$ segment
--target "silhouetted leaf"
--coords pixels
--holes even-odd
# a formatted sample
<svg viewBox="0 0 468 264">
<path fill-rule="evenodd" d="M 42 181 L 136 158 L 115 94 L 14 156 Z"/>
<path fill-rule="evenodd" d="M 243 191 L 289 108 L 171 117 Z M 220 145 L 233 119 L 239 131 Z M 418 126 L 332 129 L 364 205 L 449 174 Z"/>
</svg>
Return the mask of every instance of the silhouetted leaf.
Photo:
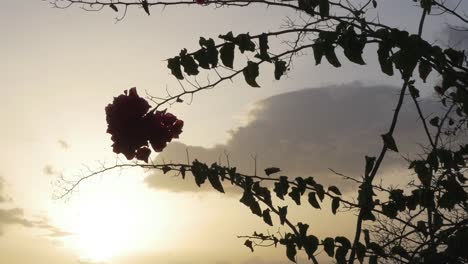
<svg viewBox="0 0 468 264">
<path fill-rule="evenodd" d="M 316 192 L 309 192 L 308 196 L 308 200 L 309 202 L 314 208 L 321 209 L 321 208 L 316 198 L 315 193 Z"/>
<path fill-rule="evenodd" d="M 336 214 L 337 210 L 339 207 L 340 203 L 340 199 L 336 197 L 334 197 L 332 201 L 332 213 L 335 214 Z"/>
<path fill-rule="evenodd" d="M 317 195 L 322 202 L 325 196 L 325 192 L 323 186 L 320 184 L 315 184 L 315 187 L 314 185 Z"/>
<path fill-rule="evenodd" d="M 312 235 L 308 235 L 310 236 L 306 236 L 303 240 L 303 245 L 307 255 L 310 260 L 314 255 L 313 254 L 317 251 L 319 242 L 318 238 Z"/>
<path fill-rule="evenodd" d="M 250 240 L 246 240 L 244 244 L 245 246 L 249 248 L 253 253 L 254 251 L 253 246 L 253 242 Z"/>
<path fill-rule="evenodd" d="M 147 14 L 147 15 L 151 15 L 150 14 L 148 3 L 146 0 L 142 0 L 142 6 L 144 10 Z"/>
<path fill-rule="evenodd" d="M 319 0 L 299 0 L 298 3 L 298 7 L 303 10 L 310 15 L 314 16 L 315 14 L 314 10 L 317 5 L 319 4 Z"/>
<path fill-rule="evenodd" d="M 253 42 L 252 41 L 250 36 L 247 32 L 247 34 L 240 34 L 234 39 L 234 43 L 238 46 L 241 53 L 244 53 L 246 51 L 255 51 L 255 43 Z"/>
<path fill-rule="evenodd" d="M 287 212 L 287 206 L 283 206 L 285 207 L 278 207 L 278 212 L 280 213 L 278 213 L 280 220 L 281 225 L 285 225 L 284 224 L 286 220 Z"/>
<path fill-rule="evenodd" d="M 280 168 L 274 167 L 269 167 L 271 168 L 267 168 L 264 170 L 266 175 L 269 176 L 272 174 L 276 173 L 281 171 Z"/>
<path fill-rule="evenodd" d="M 243 73 L 245 80 L 250 86 L 255 87 L 260 87 L 256 81 L 257 76 L 258 78 L 259 72 L 259 68 L 258 64 L 251 61 L 248 61 L 247 66 L 243 69 Z"/>
<path fill-rule="evenodd" d="M 410 259 L 410 255 L 408 253 L 402 246 L 398 245 L 394 246 L 391 250 L 391 253 L 394 254 L 398 255 L 406 259 Z"/>
<path fill-rule="evenodd" d="M 384 39 L 383 41 L 379 42 L 378 54 L 378 58 L 381 69 L 384 73 L 392 77 L 394 73 L 393 68 L 393 63 L 391 58 L 390 57 L 390 52 L 392 48 L 392 46 L 388 40 Z M 388 34 L 387 31 L 381 31 L 381 33 L 385 32 L 384 35 Z"/>
<path fill-rule="evenodd" d="M 217 67 L 218 61 L 218 51 L 215 45 L 215 44 L 214 40 L 210 38 L 208 40 L 202 37 L 201 37 L 199 41 L 199 43 L 202 48 L 196 52 L 194 53 L 194 57 L 197 61 L 200 67 L 205 68 L 203 69 L 208 69 Z"/>
<path fill-rule="evenodd" d="M 363 231 L 364 235 L 364 237 L 366 245 L 368 245 L 370 242 L 370 234 L 368 229 L 364 229 Z"/>
<path fill-rule="evenodd" d="M 369 264 L 378 264 L 378 256 L 374 255 L 373 255 L 369 257 Z"/>
<path fill-rule="evenodd" d="M 378 244 L 374 242 L 371 242 L 366 246 L 376 254 L 379 256 L 385 256 L 385 252 L 382 247 Z"/>
<path fill-rule="evenodd" d="M 167 67 L 171 70 L 172 75 L 173 75 L 178 79 L 180 80 L 184 79 L 181 69 L 180 58 L 181 57 L 177 56 L 176 57 L 168 59 L 168 63 Z"/>
<path fill-rule="evenodd" d="M 292 187 L 291 192 L 289 194 L 290 197 L 294 200 L 297 205 L 300 205 L 301 204 L 300 197 L 301 199 L 301 194 L 300 190 L 296 187 Z"/>
<path fill-rule="evenodd" d="M 264 210 L 262 214 L 264 222 L 271 226 L 273 226 L 273 225 L 270 213 L 270 208 L 269 210 L 268 208 Z"/>
<path fill-rule="evenodd" d="M 168 166 L 163 166 L 162 169 L 163 173 L 165 174 L 171 170 L 172 169 Z"/>
<path fill-rule="evenodd" d="M 337 195 L 341 195 L 341 193 L 337 187 L 335 186 L 329 186 L 328 191 L 330 191 Z"/>
<path fill-rule="evenodd" d="M 365 63 L 362 57 L 363 50 L 365 46 L 366 42 L 364 38 L 359 38 L 352 27 L 350 27 L 342 36 L 339 40 L 339 44 L 343 47 L 345 56 L 352 62 L 353 62 L 360 65 L 364 65 Z"/>
<path fill-rule="evenodd" d="M 332 45 L 326 45 L 324 51 L 325 56 L 329 62 L 329 63 L 335 67 L 341 67 L 341 64 L 338 59 L 335 53 L 335 47 Z"/>
<path fill-rule="evenodd" d="M 358 259 L 361 263 L 363 263 L 366 251 L 366 248 L 362 243 L 358 242 L 356 246 L 356 255 Z"/>
<path fill-rule="evenodd" d="M 439 124 L 439 117 L 435 116 L 437 117 L 433 117 L 429 122 L 432 126 L 437 127 Z"/>
<path fill-rule="evenodd" d="M 242 197 L 241 196 L 240 202 L 244 204 L 250 208 L 253 214 L 255 214 L 261 217 L 263 217 L 261 209 L 257 201 L 253 196 L 253 195 L 250 190 L 245 190 Z"/>
<path fill-rule="evenodd" d="M 330 237 L 326 237 L 322 242 L 323 246 L 324 246 L 324 250 L 330 257 L 334 257 L 334 247 L 335 249 L 334 239 Z"/>
<path fill-rule="evenodd" d="M 185 167 L 180 167 L 180 170 L 179 171 L 182 176 L 182 179 L 185 179 L 186 171 Z"/>
<path fill-rule="evenodd" d="M 447 56 L 454 64 L 461 67 L 465 59 L 465 56 L 463 51 L 458 51 L 451 48 L 447 48 L 449 49 L 444 50 L 444 52 Z"/>
<path fill-rule="evenodd" d="M 411 83 L 409 86 L 408 84 L 409 90 L 409 91 L 412 97 L 417 98 L 421 97 L 420 96 L 419 90 L 413 85 Z"/>
<path fill-rule="evenodd" d="M 276 80 L 280 80 L 281 76 L 286 72 L 287 68 L 286 65 L 288 64 L 284 61 L 280 60 L 276 60 L 275 62 L 275 66 L 274 75 Z"/>
<path fill-rule="evenodd" d="M 397 147 L 394 139 L 392 135 L 390 134 L 384 134 L 382 135 L 381 135 L 383 139 L 384 143 L 385 146 L 389 149 L 393 151 L 398 152 L 398 148 Z"/>
<path fill-rule="evenodd" d="M 198 65 L 195 61 L 192 56 L 188 55 L 187 54 L 187 50 L 185 49 L 183 49 L 180 54 L 180 63 L 184 68 L 184 72 L 188 74 L 189 75 L 196 75 L 199 73 L 198 69 Z"/>
<path fill-rule="evenodd" d="M 220 57 L 222 62 L 224 66 L 231 68 L 233 68 L 234 56 L 235 44 L 231 42 L 227 42 L 221 47 L 220 52 Z"/>
<path fill-rule="evenodd" d="M 430 63 L 428 61 L 424 60 L 420 60 L 419 65 L 419 69 L 418 67 L 420 77 L 424 82 L 425 83 L 428 76 L 431 72 L 432 71 L 432 67 Z"/>
<path fill-rule="evenodd" d="M 294 243 L 292 242 L 286 244 L 286 254 L 289 260 L 293 261 L 291 262 L 296 262 L 295 258 L 297 253 L 296 247 Z"/>
<path fill-rule="evenodd" d="M 219 175 L 216 172 L 216 171 L 211 170 L 208 174 L 208 179 L 211 184 L 213 188 L 222 193 L 224 193 L 224 190 L 222 185 L 220 179 Z"/>
<path fill-rule="evenodd" d="M 329 16 L 330 6 L 329 0 L 319 0 L 319 8 L 320 16 L 323 18 Z"/>
<path fill-rule="evenodd" d="M 195 179 L 196 184 L 200 187 L 205 181 L 207 177 L 208 168 L 207 165 L 199 162 L 196 159 L 192 164 L 192 173 Z"/>
<path fill-rule="evenodd" d="M 261 60 L 270 61 L 270 58 L 268 52 L 269 47 L 268 44 L 268 37 L 266 33 L 262 33 L 259 38 L 259 48 L 260 52 L 259 57 Z"/>
<path fill-rule="evenodd" d="M 118 9 L 116 5 L 112 3 L 109 5 L 110 8 L 116 12 L 118 12 Z"/>
<path fill-rule="evenodd" d="M 335 236 L 335 241 L 336 243 L 340 243 L 343 247 L 348 249 L 351 248 L 351 242 L 345 237 L 341 236 L 337 236 L 336 238 Z"/>
</svg>

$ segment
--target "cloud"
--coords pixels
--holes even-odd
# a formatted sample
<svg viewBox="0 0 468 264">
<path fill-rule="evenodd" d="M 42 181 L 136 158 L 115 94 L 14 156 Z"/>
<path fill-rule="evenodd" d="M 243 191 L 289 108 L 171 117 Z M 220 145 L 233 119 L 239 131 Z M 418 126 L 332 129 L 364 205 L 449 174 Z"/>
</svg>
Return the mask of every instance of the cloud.
<svg viewBox="0 0 468 264">
<path fill-rule="evenodd" d="M 320 183 L 340 185 L 339 178 L 331 172 L 329 168 L 353 177 L 362 175 L 365 155 L 377 156 L 382 146 L 382 140 L 380 135 L 387 132 L 400 91 L 394 87 L 382 86 L 363 86 L 358 82 L 345 85 L 295 91 L 271 97 L 257 103 L 255 109 L 249 114 L 252 120 L 246 125 L 230 132 L 231 138 L 227 143 L 213 148 L 205 148 L 197 146 L 187 146 L 181 143 L 172 143 L 157 157 L 156 162 L 187 162 L 186 150 L 188 149 L 190 160 L 197 159 L 209 163 L 219 161 L 226 164 L 224 153 L 229 153 L 230 165 L 238 167 L 238 171 L 249 174 L 254 174 L 253 154 L 257 156 L 257 174 L 263 174 L 263 169 L 272 166 L 280 167 L 284 174 L 294 177 L 301 176 L 314 176 Z M 394 136 L 401 153 L 389 153 L 382 166 L 383 171 L 401 165 L 403 169 L 407 165 L 402 156 L 422 150 L 419 145 L 427 145 L 427 139 L 422 135 L 423 129 L 412 100 L 406 97 Z M 184 181 L 156 172 L 145 179 L 150 187 L 175 191 L 198 191 L 192 176 Z M 439 104 L 433 100 L 425 99 L 420 102 L 424 112 L 429 114 L 441 111 Z M 205 187 L 200 190 L 212 190 Z"/>
</svg>

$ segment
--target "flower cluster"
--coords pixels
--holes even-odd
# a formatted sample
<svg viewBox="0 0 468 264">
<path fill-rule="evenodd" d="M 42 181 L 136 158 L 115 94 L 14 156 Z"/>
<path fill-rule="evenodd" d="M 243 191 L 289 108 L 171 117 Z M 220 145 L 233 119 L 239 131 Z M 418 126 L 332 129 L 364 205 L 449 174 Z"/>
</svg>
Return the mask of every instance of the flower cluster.
<svg viewBox="0 0 468 264">
<path fill-rule="evenodd" d="M 125 89 L 124 94 L 114 98 L 113 103 L 108 105 L 105 109 L 106 113 L 106 118 L 108 126 L 107 133 L 112 134 L 111 139 L 114 143 L 112 146 L 115 153 L 123 153 L 128 160 L 135 158 L 147 162 L 151 151 L 148 146 L 149 141 L 154 151 L 161 152 L 173 138 L 178 138 L 182 131 L 184 122 L 172 114 L 165 111 L 149 111 L 150 106 L 144 98 L 139 97 L 135 88 L 131 88 L 128 92 Z"/>
</svg>

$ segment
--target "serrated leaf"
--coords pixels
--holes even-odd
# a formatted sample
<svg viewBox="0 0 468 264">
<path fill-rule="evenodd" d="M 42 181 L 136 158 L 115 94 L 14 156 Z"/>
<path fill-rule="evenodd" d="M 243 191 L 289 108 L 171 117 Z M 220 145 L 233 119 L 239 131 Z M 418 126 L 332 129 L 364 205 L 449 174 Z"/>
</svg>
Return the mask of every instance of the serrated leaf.
<svg viewBox="0 0 468 264">
<path fill-rule="evenodd" d="M 336 197 L 335 196 L 332 200 L 332 213 L 335 214 L 336 214 L 337 210 L 339 207 L 340 203 L 340 199 Z"/>
<path fill-rule="evenodd" d="M 213 188 L 222 193 L 224 193 L 224 189 L 221 183 L 219 175 L 216 172 L 216 171 L 211 170 L 208 174 L 208 179 Z"/>
<path fill-rule="evenodd" d="M 243 69 L 243 73 L 246 83 L 253 87 L 260 87 L 256 81 L 257 76 L 258 78 L 259 72 L 259 68 L 258 64 L 251 61 L 248 61 L 247 66 Z"/>
<path fill-rule="evenodd" d="M 342 195 L 339 189 L 335 186 L 329 186 L 328 191 L 332 192 L 337 195 Z"/>
<path fill-rule="evenodd" d="M 223 64 L 223 65 L 232 69 L 233 67 L 234 60 L 234 56 L 235 44 L 231 42 L 226 42 L 221 48 L 219 52 L 220 52 L 220 57 Z"/>
<path fill-rule="evenodd" d="M 324 250 L 330 257 L 334 257 L 334 247 L 335 249 L 334 239 L 330 237 L 326 237 L 322 242 L 323 246 L 324 246 Z"/>
<path fill-rule="evenodd" d="M 269 176 L 272 174 L 277 173 L 281 171 L 280 168 L 274 167 L 269 167 L 271 168 L 267 168 L 264 170 L 266 175 Z"/>
<path fill-rule="evenodd" d="M 269 210 L 268 208 L 263 211 L 262 215 L 264 222 L 271 226 L 273 226 L 273 225 L 270 213 L 270 208 Z"/>
<path fill-rule="evenodd" d="M 180 63 L 183 67 L 184 68 L 184 72 L 188 74 L 189 75 L 197 75 L 199 72 L 198 68 L 198 64 L 197 64 L 192 56 L 186 54 L 188 50 L 184 49 L 183 49 L 180 54 Z"/>
<path fill-rule="evenodd" d="M 255 43 L 253 42 L 252 41 L 250 36 L 249 33 L 245 33 L 247 34 L 240 34 L 234 39 L 234 43 L 238 46 L 241 53 L 244 53 L 246 51 L 255 51 Z"/>
<path fill-rule="evenodd" d="M 309 192 L 308 196 L 308 200 L 311 205 L 315 208 L 317 209 L 321 209 L 320 205 L 317 200 L 315 193 L 316 192 Z"/>
<path fill-rule="evenodd" d="M 329 62 L 329 63 L 335 67 L 341 67 L 341 64 L 338 59 L 335 53 L 335 48 L 334 46 L 330 44 L 331 45 L 326 45 L 324 50 L 325 56 Z"/>
<path fill-rule="evenodd" d="M 385 146 L 389 149 L 393 151 L 398 152 L 398 147 L 397 149 L 396 143 L 392 135 L 390 134 L 384 134 L 382 135 L 381 135 L 383 139 L 384 143 Z"/>
<path fill-rule="evenodd" d="M 266 33 L 262 33 L 259 38 L 259 45 L 260 55 L 260 59 L 267 61 L 270 61 L 270 57 L 268 53 L 269 46 L 268 45 L 268 36 Z"/>
</svg>

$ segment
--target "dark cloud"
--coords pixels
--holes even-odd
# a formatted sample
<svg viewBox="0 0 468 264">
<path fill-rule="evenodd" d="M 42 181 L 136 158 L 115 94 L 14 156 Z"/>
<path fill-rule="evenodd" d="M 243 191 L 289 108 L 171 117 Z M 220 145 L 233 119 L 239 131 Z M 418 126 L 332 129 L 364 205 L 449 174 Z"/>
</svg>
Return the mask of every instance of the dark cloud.
<svg viewBox="0 0 468 264">
<path fill-rule="evenodd" d="M 271 97 L 257 103 L 256 108 L 250 114 L 252 120 L 249 124 L 232 131 L 230 140 L 225 144 L 210 148 L 187 146 L 181 143 L 172 143 L 157 158 L 156 162 L 187 162 L 186 148 L 189 152 L 189 158 L 211 163 L 219 160 L 226 165 L 223 153 L 228 152 L 231 166 L 237 166 L 243 173 L 254 174 L 253 154 L 257 156 L 257 173 L 263 174 L 262 169 L 272 166 L 280 167 L 285 174 L 293 177 L 300 176 L 313 176 L 321 182 L 327 184 L 337 184 L 338 177 L 328 170 L 330 168 L 355 178 L 362 174 L 365 155 L 377 156 L 382 146 L 381 135 L 388 130 L 399 93 L 399 89 L 382 86 L 362 86 L 359 82 L 345 85 L 295 91 Z M 421 135 L 423 129 L 412 101 L 406 97 L 394 136 L 401 153 L 389 153 L 383 164 L 383 170 L 398 165 L 407 166 L 402 156 L 421 150 L 420 145 L 427 145 L 427 139 Z M 146 181 L 150 187 L 175 191 L 198 191 L 192 177 L 183 181 L 175 177 L 169 177 L 158 172 L 147 177 Z M 421 101 L 421 106 L 424 112 L 430 114 L 440 111 L 439 103 L 426 99 Z M 212 188 L 203 188 L 200 190 L 209 190 Z"/>
</svg>

